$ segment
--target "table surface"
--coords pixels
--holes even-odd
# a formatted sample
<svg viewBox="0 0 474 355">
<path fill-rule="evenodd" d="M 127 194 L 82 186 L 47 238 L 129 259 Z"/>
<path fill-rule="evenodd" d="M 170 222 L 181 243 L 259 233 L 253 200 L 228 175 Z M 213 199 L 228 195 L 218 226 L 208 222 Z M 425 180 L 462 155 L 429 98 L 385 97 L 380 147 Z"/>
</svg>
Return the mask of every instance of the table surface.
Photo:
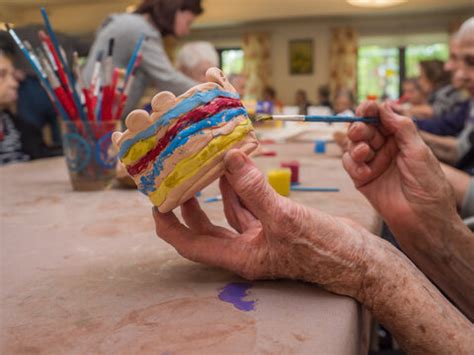
<svg viewBox="0 0 474 355">
<path fill-rule="evenodd" d="M 121 354 L 138 353 L 171 354 L 345 354 L 358 353 L 367 346 L 363 323 L 363 310 L 354 300 L 328 293 L 313 285 L 289 281 L 268 281 L 247 283 L 248 294 L 242 299 L 254 307 L 252 311 L 241 310 L 232 303 L 222 301 L 218 296 L 226 286 L 233 282 L 246 283 L 242 279 L 225 271 L 190 262 L 180 257 L 175 250 L 155 236 L 150 204 L 146 197 L 133 190 L 112 189 L 100 192 L 72 192 L 65 165 L 61 158 L 5 166 L 0 169 L 1 229 L 1 300 L 0 329 L 1 353 L 79 353 L 84 354 L 107 353 Z M 326 155 L 314 155 L 312 144 L 294 144 L 266 145 L 264 149 L 278 151 L 277 157 L 261 157 L 254 159 L 263 170 L 278 167 L 280 161 L 296 156 L 300 163 L 300 180 L 304 186 L 340 187 L 340 193 L 318 193 L 292 192 L 291 198 L 333 214 L 352 218 L 373 232 L 379 232 L 380 221 L 373 209 L 355 189 L 342 168 L 336 147 L 330 146 Z M 215 223 L 226 226 L 221 202 L 202 205 Z M 219 194 L 215 183 L 203 191 L 202 199 Z"/>
</svg>

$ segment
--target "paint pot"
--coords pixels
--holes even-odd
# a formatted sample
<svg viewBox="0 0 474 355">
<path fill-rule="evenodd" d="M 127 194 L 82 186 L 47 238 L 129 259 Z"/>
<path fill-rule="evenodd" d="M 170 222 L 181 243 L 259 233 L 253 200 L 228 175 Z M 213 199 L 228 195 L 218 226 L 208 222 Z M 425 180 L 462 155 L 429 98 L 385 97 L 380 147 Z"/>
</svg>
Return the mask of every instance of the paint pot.
<svg viewBox="0 0 474 355">
<path fill-rule="evenodd" d="M 283 168 L 289 168 L 291 171 L 291 183 L 292 185 L 296 185 L 299 184 L 299 171 L 300 165 L 298 161 L 287 161 L 285 162 L 281 162 L 280 167 Z"/>
<path fill-rule="evenodd" d="M 314 152 L 317 154 L 322 154 L 326 153 L 326 142 L 323 140 L 317 140 L 315 141 Z"/>
<path fill-rule="evenodd" d="M 270 170 L 267 174 L 270 185 L 274 188 L 276 192 L 283 196 L 289 196 L 290 191 L 291 179 L 291 170 L 287 168 L 282 169 L 278 169 Z"/>
</svg>

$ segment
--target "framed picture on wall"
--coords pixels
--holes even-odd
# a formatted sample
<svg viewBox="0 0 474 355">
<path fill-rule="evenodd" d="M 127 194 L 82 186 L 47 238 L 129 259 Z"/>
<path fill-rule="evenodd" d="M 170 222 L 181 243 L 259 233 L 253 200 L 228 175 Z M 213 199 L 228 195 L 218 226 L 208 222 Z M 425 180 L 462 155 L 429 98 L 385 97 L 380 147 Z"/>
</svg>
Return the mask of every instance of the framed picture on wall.
<svg viewBox="0 0 474 355">
<path fill-rule="evenodd" d="M 298 39 L 289 41 L 289 70 L 291 75 L 307 75 L 313 73 L 313 64 L 314 60 L 313 53 L 313 39 Z"/>
</svg>

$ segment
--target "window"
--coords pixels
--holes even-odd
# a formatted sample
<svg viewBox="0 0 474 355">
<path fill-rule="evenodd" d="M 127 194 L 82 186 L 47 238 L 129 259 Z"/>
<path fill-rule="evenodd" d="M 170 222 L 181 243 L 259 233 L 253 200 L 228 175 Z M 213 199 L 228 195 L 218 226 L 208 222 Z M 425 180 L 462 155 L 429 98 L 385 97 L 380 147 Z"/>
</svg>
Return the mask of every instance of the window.
<svg viewBox="0 0 474 355">
<path fill-rule="evenodd" d="M 370 97 L 375 97 L 380 98 L 385 95 L 391 98 L 398 97 L 400 77 L 399 72 L 399 52 L 398 48 L 385 48 L 377 46 L 365 46 L 358 49 L 358 96 L 359 102 Z"/>
<path fill-rule="evenodd" d="M 449 55 L 449 49 L 447 43 L 435 43 L 427 45 L 412 45 L 396 47 L 388 47 L 372 45 L 361 46 L 358 50 L 358 97 L 359 101 L 372 97 L 379 99 L 385 96 L 392 99 L 396 99 L 400 96 L 401 84 L 406 77 L 415 77 L 419 75 L 419 67 L 418 63 L 422 60 L 433 59 L 447 60 Z"/>
<path fill-rule="evenodd" d="M 244 55 L 243 50 L 239 48 L 230 48 L 226 49 L 222 49 L 218 50 L 220 58 L 221 68 L 226 75 L 235 74 L 239 74 L 243 71 Z"/>
<path fill-rule="evenodd" d="M 436 43 L 431 45 L 411 45 L 406 47 L 406 54 L 405 58 L 406 68 L 406 77 L 415 77 L 419 75 L 419 67 L 418 63 L 422 60 L 435 59 L 439 59 L 445 61 L 449 58 L 449 49 L 447 43 Z"/>
</svg>

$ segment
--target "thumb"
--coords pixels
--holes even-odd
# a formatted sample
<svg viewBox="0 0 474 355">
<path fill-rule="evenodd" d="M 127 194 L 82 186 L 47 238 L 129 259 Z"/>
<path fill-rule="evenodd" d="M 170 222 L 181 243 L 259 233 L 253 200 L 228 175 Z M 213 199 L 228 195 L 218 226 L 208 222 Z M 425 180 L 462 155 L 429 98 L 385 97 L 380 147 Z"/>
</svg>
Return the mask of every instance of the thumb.
<svg viewBox="0 0 474 355">
<path fill-rule="evenodd" d="M 224 156 L 224 161 L 226 172 L 226 178 L 240 199 L 243 205 L 257 218 L 263 221 L 269 218 L 273 219 L 279 207 L 279 201 L 280 197 L 268 183 L 264 175 L 255 165 L 246 154 L 237 149 L 232 149 Z"/>
<path fill-rule="evenodd" d="M 398 148 L 402 151 L 417 149 L 424 146 L 423 140 L 419 134 L 416 126 L 414 122 L 410 117 L 402 116 L 394 112 L 391 106 L 387 103 L 380 105 L 380 117 L 383 125 L 390 133 L 394 135 Z"/>
</svg>

